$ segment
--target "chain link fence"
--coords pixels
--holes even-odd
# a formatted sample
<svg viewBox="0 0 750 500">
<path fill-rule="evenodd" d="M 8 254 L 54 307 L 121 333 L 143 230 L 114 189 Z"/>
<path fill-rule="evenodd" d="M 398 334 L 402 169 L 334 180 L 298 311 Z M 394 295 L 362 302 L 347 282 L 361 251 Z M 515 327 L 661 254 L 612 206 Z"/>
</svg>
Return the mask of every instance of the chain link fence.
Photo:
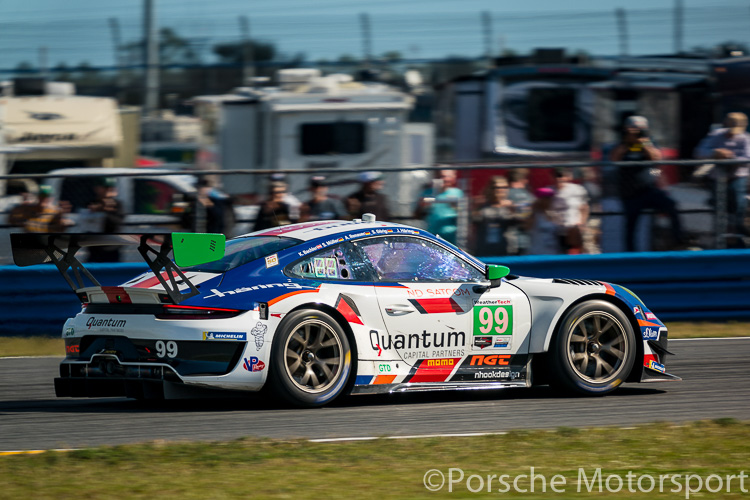
<svg viewBox="0 0 750 500">
<path fill-rule="evenodd" d="M 710 163 L 703 161 L 625 162 L 617 163 L 586 162 L 441 165 L 435 167 L 357 170 L 318 169 L 314 172 L 304 169 L 276 171 L 212 170 L 150 171 L 146 169 L 98 169 L 74 175 L 9 175 L 0 177 L 8 193 L 0 199 L 0 264 L 11 264 L 8 233 L 37 230 L 76 232 L 169 232 L 178 230 L 222 232 L 231 237 L 269 225 L 330 218 L 351 219 L 361 217 L 363 211 L 382 212 L 378 218 L 423 227 L 474 253 L 493 256 L 534 254 L 533 239 L 541 233 L 557 241 L 542 253 L 606 253 L 627 250 L 627 219 L 637 214 L 637 224 L 632 230 L 635 251 L 742 248 L 747 245 L 744 222 L 746 192 L 736 193 L 731 172 L 741 161 L 723 160 Z M 580 241 L 570 242 L 562 211 L 573 209 L 559 200 L 556 172 L 570 171 L 573 184 L 580 185 L 578 202 L 585 201 L 588 214 L 579 226 Z M 671 183 L 664 184 L 657 175 L 636 204 L 619 197 L 617 172 L 628 168 L 672 170 Z M 522 206 L 500 195 L 494 197 L 486 187 L 520 168 L 527 174 L 528 202 Z M 650 203 L 649 196 L 662 196 L 673 201 L 681 228 L 674 232 L 667 205 Z M 39 216 L 39 199 L 60 214 L 33 228 L 29 221 Z M 253 189 L 244 193 L 226 195 L 239 175 L 251 178 Z M 439 171 L 456 170 L 456 185 L 441 185 Z M 106 197 L 117 199 L 116 216 L 104 207 Z M 525 189 L 520 185 L 511 183 L 508 188 Z M 496 245 L 503 238 L 506 246 Z M 316 203 L 308 203 L 317 194 Z"/>
</svg>

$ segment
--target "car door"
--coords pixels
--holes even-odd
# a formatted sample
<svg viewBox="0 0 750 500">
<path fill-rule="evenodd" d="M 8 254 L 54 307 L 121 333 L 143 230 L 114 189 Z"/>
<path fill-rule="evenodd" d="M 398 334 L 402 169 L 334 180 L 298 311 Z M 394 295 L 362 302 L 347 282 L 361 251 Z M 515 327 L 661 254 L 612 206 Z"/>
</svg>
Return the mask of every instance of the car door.
<svg viewBox="0 0 750 500">
<path fill-rule="evenodd" d="M 528 298 L 507 280 L 492 289 L 482 271 L 451 250 L 425 238 L 405 236 L 374 238 L 357 242 L 366 262 L 371 265 L 377 278 L 376 289 L 377 302 L 387 331 L 371 333 L 371 344 L 376 345 L 381 359 L 401 359 L 412 368 L 404 382 L 429 382 L 521 379 L 525 373 L 530 325 L 530 308 Z"/>
<path fill-rule="evenodd" d="M 411 365 L 426 359 L 448 359 L 456 361 L 466 355 L 471 338 L 473 288 L 480 285 L 483 279 L 481 271 L 449 250 L 425 238 L 406 236 L 390 236 L 373 238 L 357 242 L 366 262 L 371 265 L 376 276 L 376 289 L 377 303 L 386 328 L 386 332 L 375 332 L 370 342 L 378 348 L 378 356 L 384 359 L 400 359 Z M 444 366 L 452 366 L 448 360 Z"/>
</svg>

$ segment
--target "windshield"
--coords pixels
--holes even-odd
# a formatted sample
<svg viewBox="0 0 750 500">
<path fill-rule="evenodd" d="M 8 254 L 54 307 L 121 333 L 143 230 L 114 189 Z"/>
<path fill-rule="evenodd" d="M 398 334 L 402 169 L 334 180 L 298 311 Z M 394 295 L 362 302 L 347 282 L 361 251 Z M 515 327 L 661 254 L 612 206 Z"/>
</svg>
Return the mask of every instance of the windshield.
<svg viewBox="0 0 750 500">
<path fill-rule="evenodd" d="M 183 268 L 182 271 L 207 272 L 225 272 L 263 257 L 271 255 L 282 250 L 302 242 L 296 239 L 271 236 L 261 236 L 259 237 L 249 237 L 230 240 L 226 242 L 225 256 L 222 259 L 204 264 Z"/>
</svg>

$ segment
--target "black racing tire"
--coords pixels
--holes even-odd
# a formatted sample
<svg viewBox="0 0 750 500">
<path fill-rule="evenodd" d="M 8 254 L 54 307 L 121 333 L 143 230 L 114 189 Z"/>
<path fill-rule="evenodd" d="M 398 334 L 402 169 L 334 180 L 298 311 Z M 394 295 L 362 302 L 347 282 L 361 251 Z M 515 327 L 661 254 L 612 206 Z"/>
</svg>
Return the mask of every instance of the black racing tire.
<svg viewBox="0 0 750 500">
<path fill-rule="evenodd" d="M 274 337 L 271 353 L 270 388 L 273 393 L 292 405 L 304 407 L 315 407 L 328 404 L 345 392 L 352 370 L 352 355 L 349 340 L 342 326 L 330 315 L 316 309 L 303 309 L 288 314 L 281 323 Z"/>
<path fill-rule="evenodd" d="M 550 348 L 551 365 L 550 385 L 566 392 L 591 396 L 608 394 L 621 385 L 627 378 L 634 365 L 637 350 L 636 339 L 631 323 L 622 310 L 607 301 L 599 300 L 589 300 L 575 306 L 565 314 L 560 323 Z"/>
</svg>

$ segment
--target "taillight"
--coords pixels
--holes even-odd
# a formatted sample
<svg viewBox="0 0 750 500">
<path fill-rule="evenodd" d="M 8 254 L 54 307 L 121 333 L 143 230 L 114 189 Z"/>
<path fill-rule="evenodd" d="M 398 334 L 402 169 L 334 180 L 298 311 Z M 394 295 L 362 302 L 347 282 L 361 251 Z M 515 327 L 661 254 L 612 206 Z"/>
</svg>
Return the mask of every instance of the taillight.
<svg viewBox="0 0 750 500">
<path fill-rule="evenodd" d="M 155 316 L 159 319 L 175 320 L 184 319 L 221 319 L 234 317 L 245 311 L 236 309 L 197 306 L 177 305 L 163 305 L 161 313 Z"/>
</svg>

